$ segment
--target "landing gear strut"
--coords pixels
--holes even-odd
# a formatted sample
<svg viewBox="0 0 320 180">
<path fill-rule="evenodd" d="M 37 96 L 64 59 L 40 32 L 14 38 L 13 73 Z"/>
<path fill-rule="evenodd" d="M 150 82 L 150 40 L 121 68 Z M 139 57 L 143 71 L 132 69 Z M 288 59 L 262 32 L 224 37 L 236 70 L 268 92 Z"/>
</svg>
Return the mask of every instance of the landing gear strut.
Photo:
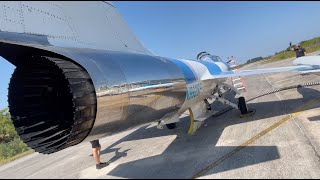
<svg viewBox="0 0 320 180">
<path fill-rule="evenodd" d="M 238 104 L 228 101 L 229 100 L 222 98 L 224 97 L 214 95 L 213 98 L 214 98 L 219 101 L 223 103 L 224 104 L 226 104 L 236 109 L 239 109 L 241 113 L 240 117 L 243 118 L 241 117 L 245 117 L 252 116 L 255 112 L 255 110 L 248 110 L 246 102 L 244 97 L 239 97 L 238 100 Z"/>
<path fill-rule="evenodd" d="M 244 96 L 243 98 L 242 96 L 238 98 L 238 107 L 241 113 L 240 117 L 243 118 L 243 117 L 247 117 L 252 116 L 255 112 L 255 110 L 248 110 L 246 102 Z"/>
</svg>

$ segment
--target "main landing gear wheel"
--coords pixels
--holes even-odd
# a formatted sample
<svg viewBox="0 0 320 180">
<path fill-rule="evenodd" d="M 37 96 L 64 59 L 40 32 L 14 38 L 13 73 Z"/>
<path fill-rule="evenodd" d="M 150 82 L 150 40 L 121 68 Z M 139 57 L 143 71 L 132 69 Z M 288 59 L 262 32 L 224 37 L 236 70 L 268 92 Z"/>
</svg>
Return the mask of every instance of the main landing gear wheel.
<svg viewBox="0 0 320 180">
<path fill-rule="evenodd" d="M 246 117 L 253 116 L 256 111 L 254 110 L 248 110 L 246 102 L 244 97 L 239 97 L 238 100 L 238 106 L 241 113 L 240 117 L 242 118 Z"/>
<path fill-rule="evenodd" d="M 169 123 L 171 124 L 166 124 L 167 128 L 170 129 L 175 129 L 176 127 L 176 123 Z"/>
</svg>

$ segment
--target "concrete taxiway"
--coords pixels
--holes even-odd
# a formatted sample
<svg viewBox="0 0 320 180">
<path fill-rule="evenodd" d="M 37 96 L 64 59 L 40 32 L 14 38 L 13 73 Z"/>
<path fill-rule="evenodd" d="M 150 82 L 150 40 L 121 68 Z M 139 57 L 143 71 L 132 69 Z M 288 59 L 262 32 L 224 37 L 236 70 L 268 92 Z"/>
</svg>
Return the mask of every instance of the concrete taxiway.
<svg viewBox="0 0 320 180">
<path fill-rule="evenodd" d="M 320 178 L 320 85 L 288 90 L 265 96 L 248 102 L 248 108 L 257 110 L 253 117 L 239 118 L 240 112 L 234 109 L 218 117 L 212 117 L 206 120 L 204 125 L 193 136 L 187 135 L 189 119 L 186 115 L 174 130 L 165 129 L 161 130 L 154 127 L 143 126 L 112 136 L 104 138 L 100 140 L 102 147 L 101 157 L 102 161 L 109 161 L 110 165 L 100 170 L 96 170 L 91 152 L 91 145 L 86 142 L 50 155 L 34 153 L 0 167 L 0 178 L 112 178 L 255 178 Z M 244 78 L 247 92 L 243 94 L 245 98 L 249 99 L 263 93 L 277 88 L 309 82 L 320 81 L 320 76 L 314 75 L 301 75 L 296 72 L 288 72 L 288 73 L 248 76 Z M 276 67 L 292 65 L 292 59 L 273 63 L 263 64 L 261 62 L 248 65 L 242 69 Z M 217 102 L 216 106 L 222 109 L 228 107 Z"/>
</svg>

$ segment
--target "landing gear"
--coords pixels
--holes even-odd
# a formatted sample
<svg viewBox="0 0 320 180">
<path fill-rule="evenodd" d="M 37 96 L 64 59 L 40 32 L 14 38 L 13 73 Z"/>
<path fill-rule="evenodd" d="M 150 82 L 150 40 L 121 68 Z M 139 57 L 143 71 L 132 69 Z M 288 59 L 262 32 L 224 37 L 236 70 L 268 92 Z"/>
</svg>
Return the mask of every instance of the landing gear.
<svg viewBox="0 0 320 180">
<path fill-rule="evenodd" d="M 212 110 L 211 107 L 211 106 L 207 99 L 204 100 L 204 101 L 206 105 L 207 109 L 208 110 Z"/>
<path fill-rule="evenodd" d="M 175 129 L 176 127 L 176 123 L 169 123 L 171 124 L 166 124 L 167 128 L 170 129 Z"/>
<path fill-rule="evenodd" d="M 215 99 L 223 103 L 224 104 L 226 104 L 232 107 L 232 108 L 239 109 L 241 113 L 240 117 L 242 118 L 245 117 L 252 116 L 255 112 L 255 110 L 248 110 L 246 102 L 244 97 L 239 97 L 238 100 L 238 104 L 228 101 L 229 100 L 222 98 L 224 97 L 218 96 L 213 96 Z"/>
<path fill-rule="evenodd" d="M 248 110 L 246 102 L 244 97 L 239 97 L 238 100 L 238 106 L 241 113 L 242 114 L 247 114 L 248 112 Z"/>
</svg>

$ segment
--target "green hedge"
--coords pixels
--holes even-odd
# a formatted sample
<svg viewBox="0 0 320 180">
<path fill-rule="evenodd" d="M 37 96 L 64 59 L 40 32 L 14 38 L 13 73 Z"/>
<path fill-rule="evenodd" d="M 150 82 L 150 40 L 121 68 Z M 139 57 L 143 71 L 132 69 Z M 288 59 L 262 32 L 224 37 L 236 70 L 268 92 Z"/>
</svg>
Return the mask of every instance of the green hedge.
<svg viewBox="0 0 320 180">
<path fill-rule="evenodd" d="M 14 138 L 14 139 L 6 143 L 0 143 L 0 160 L 5 160 L 9 158 L 13 157 L 19 154 L 29 150 L 28 146 L 24 143 L 22 142 L 20 138 Z"/>
<path fill-rule="evenodd" d="M 10 115 L 8 111 L 8 107 L 7 109 L 0 110 L 0 162 L 6 161 L 7 160 L 15 156 L 30 150 L 26 144 L 21 140 L 17 134 L 12 122 L 11 119 Z"/>
<path fill-rule="evenodd" d="M 262 62 L 262 64 L 284 60 L 290 58 L 295 58 L 296 54 L 295 53 L 292 49 L 292 47 L 287 47 L 286 49 L 279 52 L 277 52 L 273 55 L 258 60 Z M 318 37 L 308 40 L 302 41 L 299 43 L 302 47 L 306 49 L 307 54 L 318 51 L 320 51 L 320 37 Z M 246 63 L 241 65 L 242 68 L 245 65 L 252 63 L 251 61 L 247 61 Z"/>
</svg>

